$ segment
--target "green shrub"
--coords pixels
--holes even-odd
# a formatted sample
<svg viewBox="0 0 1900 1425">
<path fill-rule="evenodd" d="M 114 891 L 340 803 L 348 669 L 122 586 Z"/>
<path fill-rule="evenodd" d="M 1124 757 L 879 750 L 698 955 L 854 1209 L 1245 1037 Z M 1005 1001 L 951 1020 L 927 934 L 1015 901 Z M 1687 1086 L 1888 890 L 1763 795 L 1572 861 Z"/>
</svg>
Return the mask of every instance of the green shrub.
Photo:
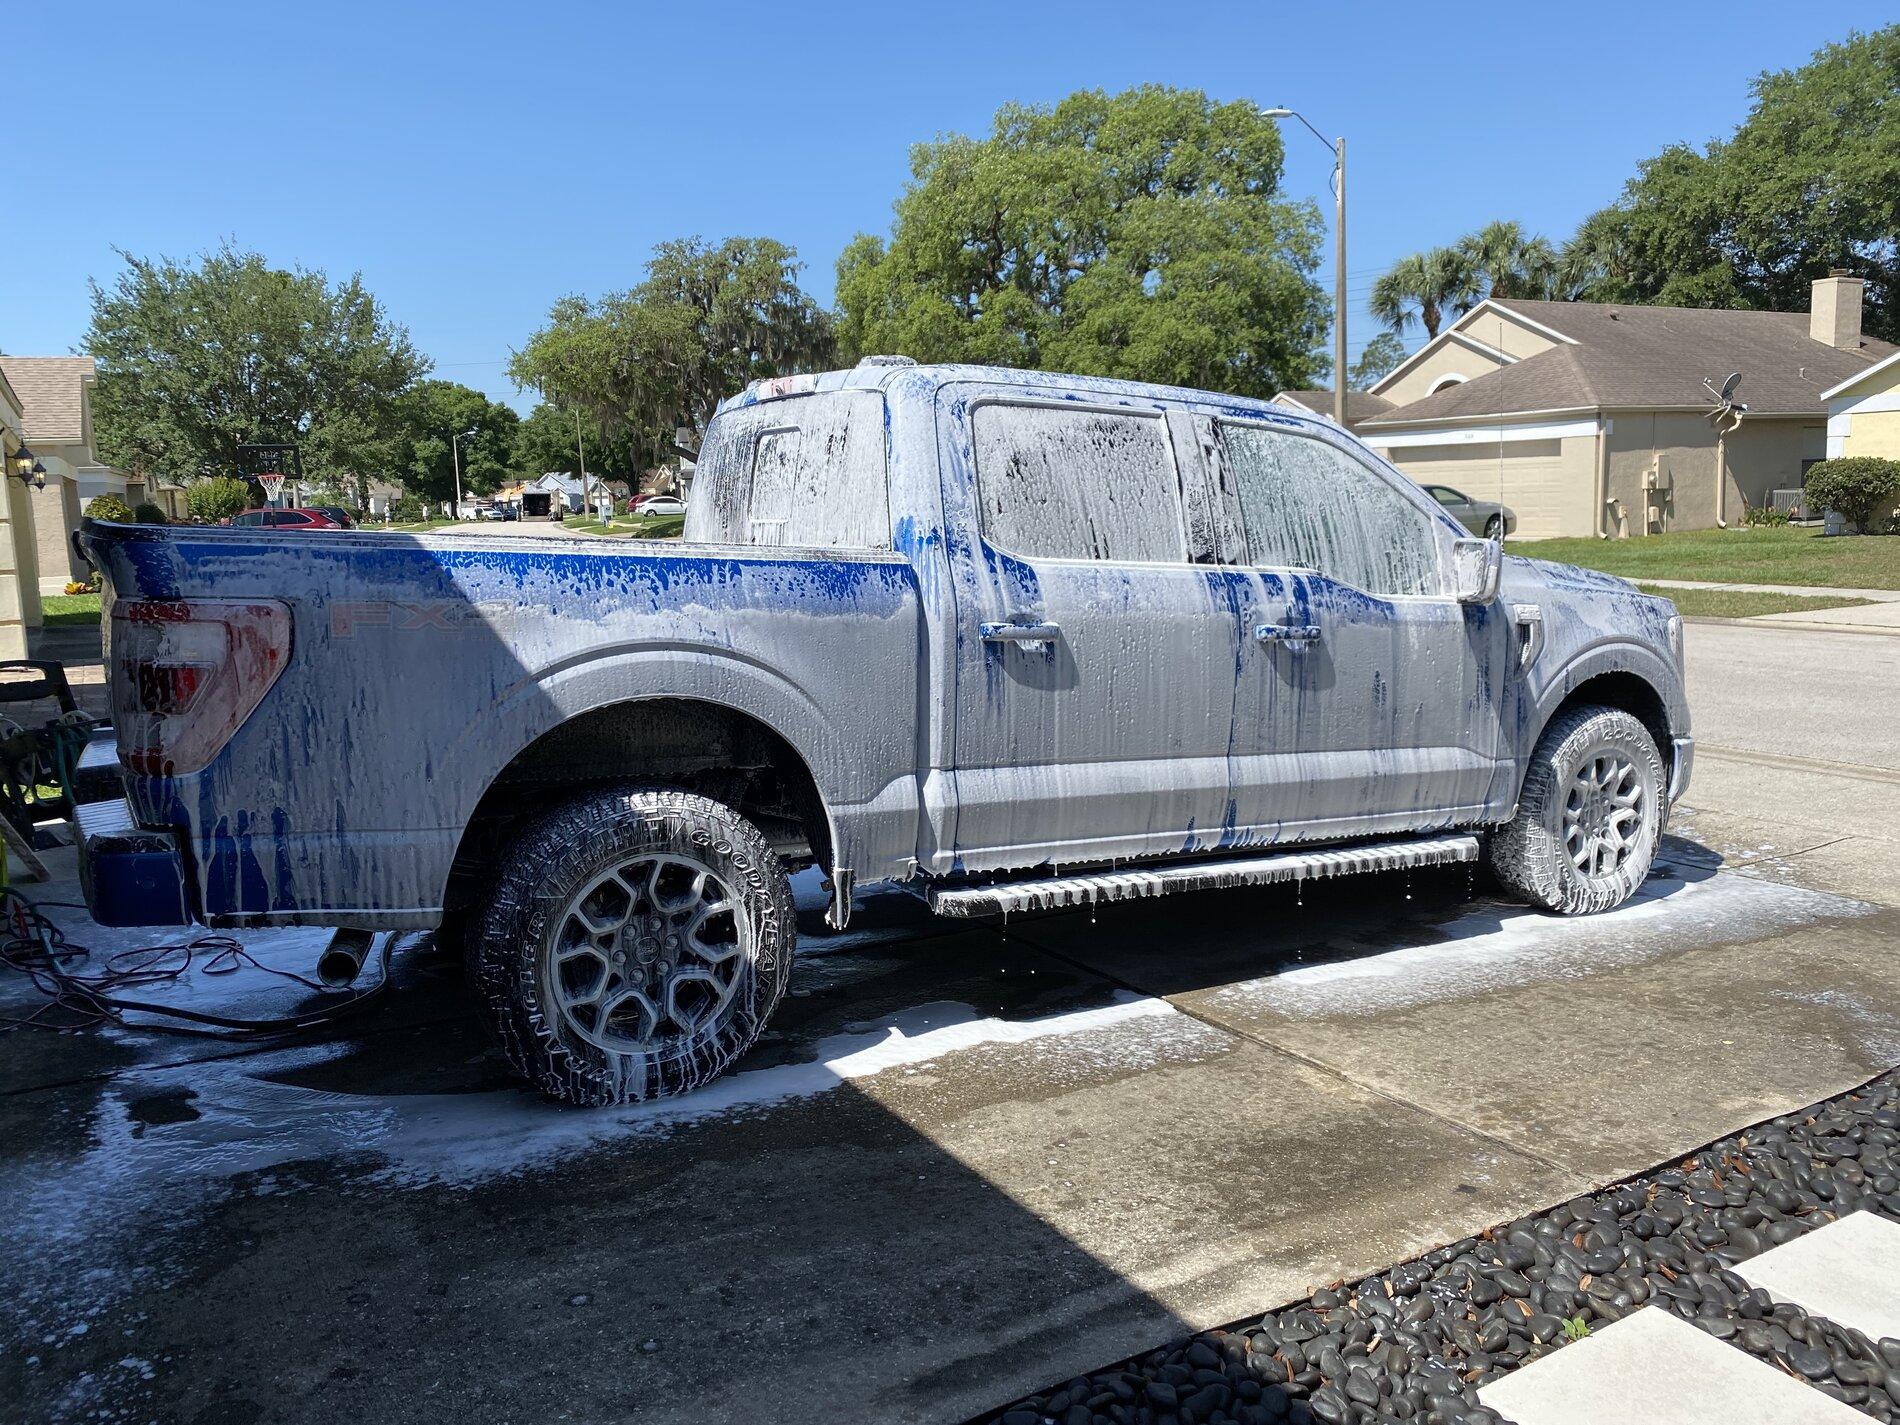
<svg viewBox="0 0 1900 1425">
<path fill-rule="evenodd" d="M 186 491 L 186 509 L 195 518 L 217 524 L 242 513 L 250 507 L 250 489 L 245 481 L 232 477 L 220 476 L 193 483 Z"/>
<path fill-rule="evenodd" d="M 1790 522 L 1789 512 L 1769 505 L 1747 507 L 1743 522 L 1745 527 L 1762 527 L 1785 526 Z"/>
<path fill-rule="evenodd" d="M 419 523 L 426 519 L 427 513 L 420 500 L 412 495 L 406 494 L 391 502 L 389 509 L 390 517 L 393 523 Z"/>
<path fill-rule="evenodd" d="M 165 525 L 169 523 L 169 518 L 161 507 L 154 502 L 146 501 L 137 505 L 132 512 L 134 521 L 139 524 L 158 525 Z"/>
<path fill-rule="evenodd" d="M 1824 460 L 1809 468 L 1805 486 L 1809 507 L 1818 511 L 1833 510 L 1863 533 L 1884 532 L 1891 524 L 1890 516 L 1900 501 L 1900 460 L 1863 456 Z"/>
<path fill-rule="evenodd" d="M 119 523 L 132 523 L 133 512 L 123 499 L 114 494 L 102 494 L 92 499 L 83 510 L 86 517 Z"/>
</svg>

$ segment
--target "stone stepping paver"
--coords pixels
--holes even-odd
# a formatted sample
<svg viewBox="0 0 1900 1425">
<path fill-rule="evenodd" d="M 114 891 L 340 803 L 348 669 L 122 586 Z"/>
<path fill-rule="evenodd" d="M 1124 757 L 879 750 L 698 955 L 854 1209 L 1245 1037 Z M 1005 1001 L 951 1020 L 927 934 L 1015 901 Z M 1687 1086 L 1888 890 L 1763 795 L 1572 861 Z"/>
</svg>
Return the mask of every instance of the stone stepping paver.
<svg viewBox="0 0 1900 1425">
<path fill-rule="evenodd" d="M 1480 1403 L 1517 1425 L 1865 1425 L 1869 1417 L 1663 1310 L 1648 1306 L 1479 1390 Z"/>
<path fill-rule="evenodd" d="M 1870 1338 L 1900 1337 L 1900 1224 L 1872 1212 L 1858 1211 L 1737 1265 L 1735 1271 L 1752 1285 L 1763 1288 L 1778 1301 L 1792 1302 L 1813 1315 L 1862 1332 Z"/>
</svg>

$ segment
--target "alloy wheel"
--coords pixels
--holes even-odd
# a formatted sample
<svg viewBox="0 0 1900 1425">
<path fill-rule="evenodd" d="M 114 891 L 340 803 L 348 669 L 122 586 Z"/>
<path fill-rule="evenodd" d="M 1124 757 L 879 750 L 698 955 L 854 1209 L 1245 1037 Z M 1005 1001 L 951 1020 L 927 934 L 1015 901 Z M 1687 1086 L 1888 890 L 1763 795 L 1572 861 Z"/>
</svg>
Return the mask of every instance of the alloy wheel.
<svg viewBox="0 0 1900 1425">
<path fill-rule="evenodd" d="M 571 1032 L 602 1049 L 622 1054 L 650 1054 L 675 1049 L 717 1021 L 738 988 L 746 963 L 744 910 L 727 885 L 708 866 L 674 854 L 646 854 L 605 871 L 572 895 L 562 910 L 544 967 L 548 999 Z"/>
<path fill-rule="evenodd" d="M 1567 790 L 1562 817 L 1564 848 L 1573 865 L 1585 878 L 1599 878 L 1617 872 L 1638 848 L 1648 819 L 1650 794 L 1637 765 L 1628 756 L 1614 749 L 1601 749 L 1586 757 Z"/>
</svg>

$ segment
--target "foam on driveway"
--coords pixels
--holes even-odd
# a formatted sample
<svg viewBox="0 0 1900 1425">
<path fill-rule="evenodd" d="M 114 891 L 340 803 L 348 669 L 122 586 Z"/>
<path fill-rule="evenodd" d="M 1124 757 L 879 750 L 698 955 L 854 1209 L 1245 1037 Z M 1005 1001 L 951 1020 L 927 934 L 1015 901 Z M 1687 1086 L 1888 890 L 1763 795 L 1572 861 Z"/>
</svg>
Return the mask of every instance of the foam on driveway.
<svg viewBox="0 0 1900 1425">
<path fill-rule="evenodd" d="M 608 1417 L 636 1398 L 647 1418 L 951 1420 L 1192 1328 L 1229 1321 L 1568 1196 L 1592 1181 L 1580 1140 L 1655 1160 L 1759 1116 L 1759 1102 L 1853 1070 L 1868 1044 L 1900 1032 L 1887 922 L 1856 902 L 1767 882 L 1689 872 L 1656 882 L 1637 905 L 1587 923 L 1466 901 L 1463 874 L 1205 896 L 947 933 L 902 896 L 875 899 L 845 937 L 812 937 L 771 1031 L 735 1073 L 683 1101 L 597 1113 L 558 1111 L 517 1088 L 480 1037 L 454 967 L 405 951 L 374 1014 L 317 1043 L 266 1052 L 116 1031 L 56 1040 L 38 1078 L 0 1096 L 0 1204 L 15 1225 L 0 1323 L 0 1392 L 53 1419 L 101 1411 L 183 1419 L 257 1391 L 284 1418 L 518 1416 L 545 1408 L 551 1372 L 572 1414 Z M 1713 1092 L 1708 1049 L 1676 1045 L 1732 1025 L 1762 1040 Z M 246 974 L 194 990 L 259 1013 L 281 1008 L 282 982 Z M 270 962 L 292 966 L 306 945 L 260 941 Z M 1684 1073 L 1703 1083 L 1692 1114 L 1678 1113 Z M 375 1372 L 361 1369 L 365 1330 L 380 1348 Z"/>
</svg>

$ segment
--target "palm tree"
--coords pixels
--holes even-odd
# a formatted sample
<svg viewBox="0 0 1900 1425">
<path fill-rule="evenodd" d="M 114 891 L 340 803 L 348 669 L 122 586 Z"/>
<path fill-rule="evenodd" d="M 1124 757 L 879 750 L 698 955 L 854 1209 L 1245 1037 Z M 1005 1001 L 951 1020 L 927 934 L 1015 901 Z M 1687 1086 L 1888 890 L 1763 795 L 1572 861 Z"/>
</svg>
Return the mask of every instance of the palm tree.
<svg viewBox="0 0 1900 1425">
<path fill-rule="evenodd" d="M 1456 247 L 1489 297 L 1505 298 L 1544 299 L 1554 296 L 1559 286 L 1559 259 L 1553 246 L 1542 236 L 1528 236 L 1516 221 L 1495 221 L 1460 240 Z"/>
<path fill-rule="evenodd" d="M 1424 325 L 1428 340 L 1436 336 L 1448 309 L 1462 310 L 1472 304 L 1474 292 L 1474 272 L 1463 253 L 1457 249 L 1442 247 L 1404 257 L 1374 283 L 1369 299 L 1370 312 L 1395 332 L 1403 332 L 1415 315 Z"/>
</svg>

